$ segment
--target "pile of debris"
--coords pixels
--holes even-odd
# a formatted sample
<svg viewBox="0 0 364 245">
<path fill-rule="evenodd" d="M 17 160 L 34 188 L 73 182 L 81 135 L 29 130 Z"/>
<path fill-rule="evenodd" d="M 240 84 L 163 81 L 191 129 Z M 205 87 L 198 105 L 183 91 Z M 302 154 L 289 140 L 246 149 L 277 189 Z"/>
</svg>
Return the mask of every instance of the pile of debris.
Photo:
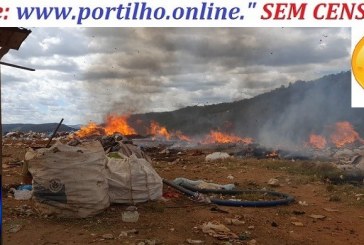
<svg viewBox="0 0 364 245">
<path fill-rule="evenodd" d="M 3 137 L 4 140 L 23 141 L 40 140 L 49 140 L 49 139 L 51 135 L 49 134 L 39 132 L 35 132 L 31 131 L 27 132 L 13 131 L 15 132 L 10 132 L 6 133 Z M 56 132 L 54 136 L 54 139 L 67 139 L 70 135 L 72 133 L 68 132 Z"/>
<path fill-rule="evenodd" d="M 346 156 L 349 157 L 344 160 L 338 161 L 338 163 L 336 165 L 338 168 L 343 170 L 353 175 L 357 175 L 362 174 L 360 175 L 364 176 L 364 153 L 357 153 L 357 154 L 350 156 L 352 155 Z"/>
<path fill-rule="evenodd" d="M 125 203 L 132 204 L 159 199 L 162 195 L 162 180 L 152 167 L 150 158 L 140 149 L 124 137 L 118 134 L 95 139 L 72 139 L 65 143 L 58 141 L 49 148 L 43 148 L 36 150 L 31 149 L 26 153 L 25 161 L 33 178 L 33 196 L 41 213 L 61 217 L 88 217 L 101 212 L 112 203 Z"/>
<path fill-rule="evenodd" d="M 49 136 L 44 133 L 34 132 L 30 131 L 26 133 L 17 131 L 15 132 L 9 132 L 4 135 L 5 140 L 6 139 L 17 140 L 29 140 L 38 139 L 42 139 L 49 138 L 47 137 Z"/>
</svg>

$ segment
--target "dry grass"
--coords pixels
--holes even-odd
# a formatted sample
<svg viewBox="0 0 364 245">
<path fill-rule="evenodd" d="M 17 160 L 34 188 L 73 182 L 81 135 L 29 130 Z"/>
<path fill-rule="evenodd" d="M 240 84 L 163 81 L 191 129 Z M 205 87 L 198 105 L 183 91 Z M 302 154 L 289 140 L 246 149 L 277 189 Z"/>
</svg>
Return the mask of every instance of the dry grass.
<svg viewBox="0 0 364 245">
<path fill-rule="evenodd" d="M 329 163 L 325 162 L 296 161 L 295 162 L 284 160 L 270 160 L 268 159 L 265 161 L 260 160 L 259 164 L 269 170 L 274 170 L 283 171 L 287 172 L 291 174 L 295 174 L 310 176 L 312 177 L 311 182 L 317 180 L 322 180 L 334 178 L 338 178 L 344 173 Z"/>
</svg>

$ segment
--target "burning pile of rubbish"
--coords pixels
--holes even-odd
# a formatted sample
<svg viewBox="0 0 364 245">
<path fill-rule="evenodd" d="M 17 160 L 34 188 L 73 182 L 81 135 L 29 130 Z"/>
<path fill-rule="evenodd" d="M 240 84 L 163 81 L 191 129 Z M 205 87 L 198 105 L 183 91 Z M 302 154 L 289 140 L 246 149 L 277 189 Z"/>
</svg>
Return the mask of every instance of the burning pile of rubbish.
<svg viewBox="0 0 364 245">
<path fill-rule="evenodd" d="M 185 135 L 182 131 L 171 131 L 152 120 L 146 130 L 148 135 L 141 137 L 139 133 L 133 127 L 129 125 L 127 116 L 121 115 L 123 116 L 109 116 L 107 117 L 104 125 L 91 122 L 85 126 L 81 127 L 79 131 L 75 132 L 74 136 L 80 138 L 88 138 L 98 136 L 111 135 L 115 133 L 119 133 L 125 136 L 133 139 L 135 138 L 148 138 L 155 141 L 166 142 L 188 142 L 193 145 L 202 144 L 204 145 L 209 144 L 223 144 L 234 143 L 249 144 L 253 143 L 253 139 L 249 137 L 241 137 L 236 135 L 215 130 L 211 130 L 210 133 L 202 137 L 194 137 Z"/>
<path fill-rule="evenodd" d="M 353 172 L 364 172 L 364 141 L 349 122 L 339 122 L 325 129 L 322 134 L 312 133 L 302 145 L 295 150 L 287 150 L 278 146 L 274 148 L 260 145 L 251 137 L 243 137 L 229 132 L 212 129 L 205 135 L 196 136 L 186 135 L 182 132 L 170 130 L 154 121 L 145 127 L 148 134 L 143 136 L 128 123 L 128 116 L 109 115 L 106 119 L 104 124 L 97 124 L 92 122 L 73 133 L 56 133 L 50 138 L 44 134 L 31 132 L 27 133 L 9 133 L 5 135 L 4 139 L 36 139 L 49 140 L 48 147 L 53 138 L 56 142 L 50 148 L 44 146 L 29 150 L 26 156 L 26 160 L 29 164 L 29 172 L 33 175 L 34 197 L 41 203 L 57 208 L 63 214 L 67 216 L 69 211 L 76 216 L 87 216 L 94 212 L 102 210 L 111 202 L 127 202 L 132 203 L 138 200 L 144 201 L 162 196 L 162 181 L 151 165 L 152 159 L 144 152 L 152 148 L 156 148 L 158 152 L 162 149 L 169 151 L 176 151 L 189 149 L 222 152 L 231 156 L 250 158 L 301 160 L 323 159 L 332 161 L 341 169 Z M 84 199 L 76 194 L 67 194 L 63 188 L 66 182 L 74 187 L 68 188 L 74 193 L 87 187 L 78 185 L 79 176 L 84 176 L 83 185 L 88 185 L 91 192 L 101 194 L 96 196 L 99 200 L 88 200 L 87 203 L 100 203 L 101 206 L 90 212 L 84 210 L 82 214 L 75 214 L 72 209 L 80 210 L 76 207 L 69 207 L 62 201 L 54 203 L 54 197 L 57 196 L 57 200 L 74 200 L 70 203 L 77 203 L 78 198 Z M 144 193 L 131 193 L 135 190 L 144 188 L 130 188 L 132 179 L 140 181 L 135 185 L 148 186 L 155 189 L 144 190 Z M 87 191 L 80 195 L 87 195 Z M 128 176 L 127 169 L 131 170 Z M 98 182 L 98 186 L 93 185 Z M 155 196 L 150 194 L 155 192 Z M 125 200 L 126 196 L 130 200 Z"/>
<path fill-rule="evenodd" d="M 345 121 L 335 123 L 324 128 L 318 133 L 314 132 L 309 135 L 299 143 L 294 146 L 268 146 L 261 145 L 252 137 L 248 137 L 237 135 L 230 131 L 224 130 L 210 129 L 207 134 L 186 135 L 182 131 L 176 130 L 170 130 L 154 121 L 146 122 L 138 122 L 144 130 L 140 132 L 129 123 L 129 117 L 126 115 L 108 115 L 103 124 L 99 124 L 92 122 L 84 126 L 79 130 L 73 133 L 57 133 L 54 139 L 76 145 L 84 140 L 97 139 L 102 143 L 108 143 L 111 149 L 104 149 L 110 151 L 116 150 L 120 147 L 117 142 L 112 142 L 108 136 L 119 135 L 118 140 L 131 143 L 139 147 L 144 149 L 163 146 L 172 149 L 198 149 L 223 150 L 237 156 L 244 157 L 269 158 L 276 158 L 292 160 L 301 160 L 318 159 L 333 160 L 340 164 L 349 164 L 358 156 L 364 155 L 364 141 L 349 122 Z M 39 139 L 48 140 L 49 136 L 45 134 L 32 132 L 26 133 L 16 132 L 12 132 L 5 135 L 4 139 Z"/>
<path fill-rule="evenodd" d="M 114 133 L 119 133 L 133 140 L 137 138 L 149 139 L 161 143 L 168 143 L 180 145 L 181 142 L 187 142 L 187 145 L 196 147 L 204 145 L 228 145 L 233 146 L 237 144 L 244 147 L 248 152 L 251 151 L 253 155 L 260 156 L 264 153 L 259 153 L 264 151 L 267 156 L 273 158 L 280 155 L 285 156 L 285 149 L 279 149 L 278 144 L 276 149 L 262 147 L 251 137 L 244 137 L 227 132 L 211 129 L 207 135 L 189 136 L 180 131 L 170 131 L 165 127 L 160 125 L 156 122 L 152 121 L 149 126 L 146 126 L 148 134 L 144 137 L 128 123 L 128 116 L 123 115 L 121 116 L 108 116 L 104 124 L 99 125 L 92 122 L 85 126 L 75 133 L 74 136 L 80 138 L 110 135 Z M 307 154 L 322 156 L 324 152 L 327 157 L 334 156 L 336 152 L 346 148 L 355 149 L 359 149 L 364 145 L 364 141 L 349 122 L 348 121 L 338 122 L 324 130 L 324 134 L 314 134 L 308 135 L 306 141 L 303 141 L 301 145 L 297 147 L 297 152 L 305 152 Z M 260 148 L 256 152 L 253 148 Z M 143 142 L 137 140 L 134 142 Z"/>
<path fill-rule="evenodd" d="M 114 133 L 119 133 L 124 136 L 129 137 L 131 142 L 143 148 L 164 146 L 170 149 L 190 148 L 197 149 L 223 150 L 233 155 L 241 157 L 247 157 L 296 160 L 309 160 L 314 159 L 334 161 L 336 165 L 340 167 L 349 165 L 364 171 L 364 167 L 357 163 L 360 156 L 364 156 L 364 141 L 359 134 L 350 123 L 346 121 L 338 122 L 325 128 L 322 134 L 317 134 L 313 133 L 307 136 L 307 140 L 302 142 L 300 146 L 287 149 L 279 146 L 275 147 L 266 147 L 259 144 L 251 137 L 244 137 L 236 135 L 232 133 L 216 130 L 212 130 L 207 134 L 203 136 L 189 136 L 180 131 L 171 131 L 155 122 L 153 120 L 147 128 L 148 135 L 142 137 L 128 122 L 128 116 L 107 116 L 105 124 L 101 125 L 94 123 L 90 123 L 82 128 L 73 135 L 78 138 L 100 137 L 110 135 Z"/>
<path fill-rule="evenodd" d="M 177 157 L 179 151 L 190 149 L 197 151 L 207 150 L 214 153 L 205 157 L 207 162 L 211 158 L 228 158 L 232 157 L 299 160 L 309 160 L 323 158 L 332 160 L 341 170 L 358 173 L 364 173 L 364 141 L 349 122 L 339 122 L 326 130 L 324 134 L 311 134 L 301 148 L 296 150 L 289 150 L 260 146 L 254 139 L 212 129 L 208 134 L 201 137 L 188 136 L 179 131 L 173 131 L 153 121 L 149 125 L 146 136 L 141 136 L 138 131 L 128 124 L 128 116 L 109 116 L 104 124 L 90 123 L 72 134 L 53 133 L 59 139 L 49 147 L 43 147 L 36 149 L 29 149 L 25 156 L 25 165 L 32 177 L 33 197 L 37 201 L 38 209 L 43 213 L 66 217 L 88 217 L 101 212 L 112 203 L 126 203 L 131 204 L 159 199 L 162 195 L 163 185 L 162 179 L 153 168 L 151 158 L 146 154 L 151 148 L 155 148 L 157 152 L 175 152 Z M 19 133 L 6 134 L 5 138 L 19 138 L 48 139 L 46 135 L 31 132 L 27 134 Z M 155 146 L 150 146 L 145 142 L 153 142 Z M 51 136 L 49 142 L 53 141 Z"/>
</svg>

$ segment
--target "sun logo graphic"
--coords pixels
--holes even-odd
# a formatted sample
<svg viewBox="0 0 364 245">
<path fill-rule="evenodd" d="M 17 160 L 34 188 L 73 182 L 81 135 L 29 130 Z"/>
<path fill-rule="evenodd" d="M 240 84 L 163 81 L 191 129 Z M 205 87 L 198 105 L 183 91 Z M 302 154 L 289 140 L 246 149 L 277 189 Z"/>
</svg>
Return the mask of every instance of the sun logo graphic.
<svg viewBox="0 0 364 245">
<path fill-rule="evenodd" d="M 357 44 L 354 50 L 352 57 L 352 69 L 354 76 L 356 80 L 363 89 L 364 89 L 364 38 L 362 38 Z"/>
</svg>

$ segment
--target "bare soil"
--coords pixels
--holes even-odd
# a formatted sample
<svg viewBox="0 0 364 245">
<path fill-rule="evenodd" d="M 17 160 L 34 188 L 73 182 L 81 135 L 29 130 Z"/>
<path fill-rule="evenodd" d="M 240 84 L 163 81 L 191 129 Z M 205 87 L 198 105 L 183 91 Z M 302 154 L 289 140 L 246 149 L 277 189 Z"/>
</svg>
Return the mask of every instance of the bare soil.
<svg viewBox="0 0 364 245">
<path fill-rule="evenodd" d="M 94 217 L 83 219 L 61 219 L 38 214 L 33 200 L 23 201 L 16 200 L 7 192 L 10 186 L 22 184 L 21 166 L 8 164 L 24 157 L 26 146 L 21 144 L 10 144 L 3 147 L 3 240 L 4 244 L 143 244 L 188 244 L 186 239 L 200 240 L 207 244 L 257 244 L 364 244 L 364 195 L 364 187 L 348 185 L 337 186 L 326 182 L 316 176 L 305 172 L 305 163 L 301 162 L 282 161 L 275 159 L 234 159 L 212 162 L 205 162 L 206 152 L 185 151 L 177 155 L 153 153 L 154 167 L 161 177 L 171 180 L 178 177 L 184 177 L 195 180 L 200 179 L 221 184 L 235 183 L 241 189 L 260 189 L 264 187 L 295 196 L 296 201 L 288 206 L 283 206 L 264 208 L 222 207 L 217 208 L 210 204 L 197 203 L 176 191 L 165 186 L 164 190 L 168 201 L 149 202 L 137 205 L 140 217 L 137 223 L 124 223 L 121 218 L 122 213 L 128 205 L 113 205 L 102 213 Z M 225 225 L 242 239 L 222 241 L 203 233 L 201 229 L 202 224 L 211 221 L 217 221 Z M 241 225 L 230 225 L 225 223 L 225 218 L 237 218 L 246 223 Z M 270 178 L 279 179 L 280 187 L 270 188 L 267 183 Z M 119 237 L 121 232 L 135 229 L 137 234 L 130 234 L 126 237 Z M 20 231 L 12 233 L 8 230 L 20 224 Z M 322 220 L 309 217 L 313 214 L 326 216 Z M 291 222 L 301 222 L 304 226 L 296 226 Z M 106 234 L 112 234 L 113 239 L 107 239 Z M 288 166 L 299 166 L 294 171 Z M 307 206 L 300 205 L 299 201 L 307 203 Z M 235 178 L 229 179 L 229 174 Z M 226 211 L 219 213 L 219 209 Z"/>
</svg>

